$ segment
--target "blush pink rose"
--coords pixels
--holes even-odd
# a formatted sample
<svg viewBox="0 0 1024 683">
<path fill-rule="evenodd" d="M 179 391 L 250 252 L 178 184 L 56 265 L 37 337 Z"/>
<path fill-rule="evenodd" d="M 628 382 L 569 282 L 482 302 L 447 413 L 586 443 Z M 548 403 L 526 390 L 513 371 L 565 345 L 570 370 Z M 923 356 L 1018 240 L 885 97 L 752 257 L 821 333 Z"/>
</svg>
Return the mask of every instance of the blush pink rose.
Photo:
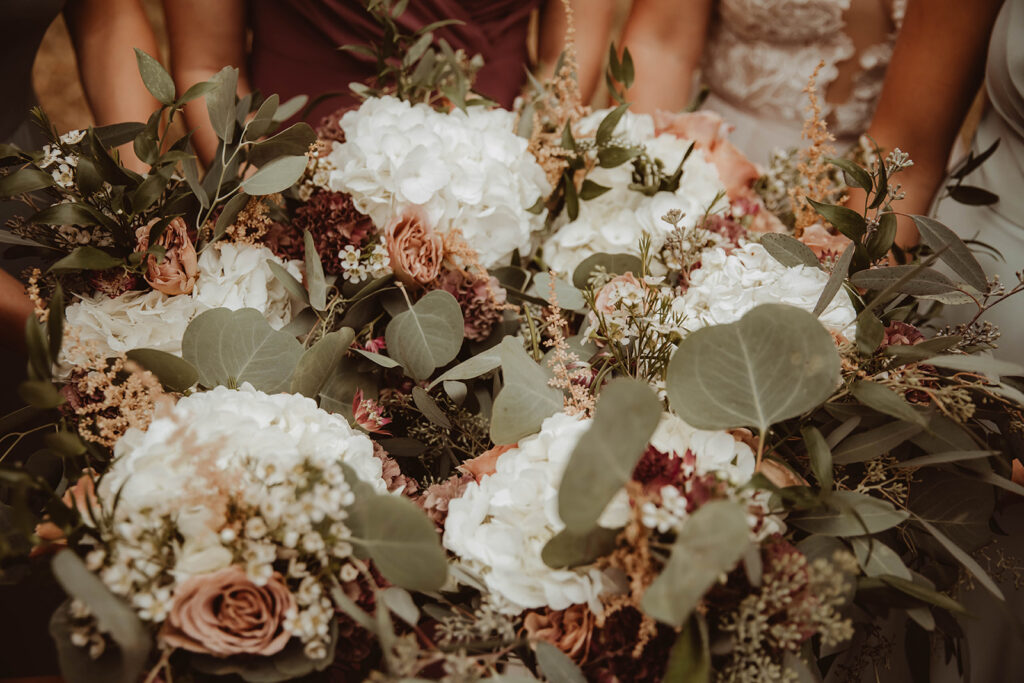
<svg viewBox="0 0 1024 683">
<path fill-rule="evenodd" d="M 198 259 L 195 247 L 188 234 L 187 226 L 181 217 L 176 217 L 166 227 L 158 243 L 166 249 L 162 262 L 154 255 L 148 256 L 145 280 L 156 290 L 171 296 L 191 293 L 198 276 Z M 137 251 L 145 253 L 149 246 L 149 232 L 158 220 L 156 218 L 147 225 L 139 228 L 136 233 L 138 244 Z"/>
<path fill-rule="evenodd" d="M 744 196 L 760 175 L 756 166 L 728 140 L 728 128 L 717 114 L 705 111 L 678 113 L 659 111 L 654 114 L 655 129 L 657 134 L 669 133 L 677 137 L 695 141 L 697 149 L 705 151 L 709 160 L 716 168 L 730 200 L 735 200 Z"/>
<path fill-rule="evenodd" d="M 297 609 L 294 598 L 277 573 L 262 587 L 251 581 L 242 567 L 234 565 L 212 573 L 193 576 L 180 584 L 174 592 L 174 603 L 160 635 L 162 641 L 170 646 L 221 657 L 242 654 L 269 656 L 281 652 L 292 635 L 284 626 L 287 615 Z"/>
<path fill-rule="evenodd" d="M 841 254 L 850 242 L 848 238 L 841 234 L 832 234 L 819 222 L 805 228 L 799 240 L 809 247 L 820 258 L 824 256 Z"/>
<path fill-rule="evenodd" d="M 433 231 L 423 216 L 415 212 L 408 212 L 391 221 L 385 229 L 385 239 L 392 269 L 399 280 L 410 286 L 422 286 L 436 279 L 440 273 L 444 254 L 444 247 L 442 237 Z"/>
</svg>

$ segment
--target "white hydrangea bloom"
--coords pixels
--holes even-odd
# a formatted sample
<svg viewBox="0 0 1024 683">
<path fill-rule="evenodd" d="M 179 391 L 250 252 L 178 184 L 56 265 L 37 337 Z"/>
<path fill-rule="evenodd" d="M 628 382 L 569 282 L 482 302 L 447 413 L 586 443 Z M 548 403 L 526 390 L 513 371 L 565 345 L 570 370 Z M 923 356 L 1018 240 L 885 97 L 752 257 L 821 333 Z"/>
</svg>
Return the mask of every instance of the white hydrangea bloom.
<svg viewBox="0 0 1024 683">
<path fill-rule="evenodd" d="M 548 607 L 559 611 L 577 603 L 587 603 L 593 609 L 600 610 L 599 595 L 612 585 L 597 568 L 552 569 L 543 562 L 541 554 L 546 543 L 565 527 L 557 513 L 559 484 L 574 448 L 590 424 L 590 419 L 559 413 L 545 420 L 539 433 L 523 439 L 516 447 L 502 454 L 496 462 L 496 471 L 478 482 L 470 483 L 461 497 L 450 501 L 443 539 L 444 546 L 457 555 L 462 568 L 479 578 L 496 599 L 502 611 L 514 614 L 526 609 Z M 611 529 L 623 526 L 629 519 L 628 501 L 623 491 L 610 502 L 599 521 L 601 525 Z"/>
<path fill-rule="evenodd" d="M 130 428 L 115 446 L 113 465 L 96 487 L 99 499 L 109 505 L 118 496 L 114 523 L 120 534 L 131 530 L 125 525 L 170 516 L 183 540 L 176 553 L 175 572 L 180 576 L 213 571 L 230 565 L 234 559 L 225 544 L 233 540 L 234 532 L 225 538 L 223 501 L 228 497 L 246 500 L 257 494 L 263 517 L 276 523 L 274 503 L 286 514 L 288 501 L 296 496 L 288 482 L 296 468 L 310 465 L 326 472 L 343 463 L 351 467 L 358 477 L 381 493 L 387 492 L 380 460 L 373 455 L 373 444 L 366 435 L 351 428 L 344 418 L 319 409 L 311 398 L 290 394 L 267 395 L 244 383 L 237 391 L 222 386 L 182 398 L 173 406 L 160 410 L 146 431 Z M 309 518 L 293 522 L 297 529 L 323 518 L 324 512 L 338 507 L 341 502 L 332 495 L 349 489 L 325 486 L 303 513 Z M 251 565 L 265 568 L 276 557 L 272 545 L 252 545 Z M 260 536 L 252 529 L 246 530 L 250 536 Z M 269 559 L 263 556 L 262 549 L 269 549 Z"/>
<path fill-rule="evenodd" d="M 414 105 L 390 96 L 367 99 L 358 109 L 345 113 L 340 122 L 347 141 L 334 144 L 325 160 L 333 167 L 328 182 L 330 189 L 350 193 L 357 208 L 370 216 L 377 227 L 383 227 L 395 216 L 412 207 L 424 212 L 431 224 L 441 232 L 457 228 L 487 268 L 501 263 L 516 249 L 528 249 L 532 233 L 543 226 L 543 217 L 527 211 L 551 191 L 543 170 L 527 150 L 528 142 L 514 133 L 515 115 L 509 111 L 476 107 L 441 114 L 425 104 Z"/>
<path fill-rule="evenodd" d="M 735 485 L 742 485 L 748 482 L 754 474 L 756 462 L 755 454 L 747 444 L 736 440 L 729 432 L 700 430 L 692 427 L 676 415 L 666 412 L 662 416 L 661 420 L 650 441 L 651 445 L 660 451 L 667 453 L 674 452 L 682 456 L 688 449 L 694 454 L 696 461 L 695 466 L 697 475 L 713 473 Z"/>
<path fill-rule="evenodd" d="M 685 317 L 681 330 L 684 334 L 708 326 L 735 322 L 756 306 L 768 303 L 783 303 L 812 312 L 828 280 L 828 274 L 820 269 L 804 266 L 787 267 L 779 263 L 761 244 L 750 242 L 728 253 L 722 248 L 716 247 L 703 251 L 701 267 L 691 273 L 689 289 L 673 303 L 678 312 Z M 856 317 L 856 312 L 847 294 L 840 291 L 819 318 L 827 329 L 840 333 L 849 333 Z"/>
<path fill-rule="evenodd" d="M 274 329 L 280 329 L 290 322 L 297 308 L 282 284 L 275 278 L 268 264 L 271 260 L 283 266 L 298 279 L 302 278 L 299 261 L 286 262 L 276 256 L 266 247 L 223 243 L 211 245 L 199 258 L 199 273 L 194 290 L 190 295 L 170 296 L 157 291 L 124 293 L 114 299 L 99 293 L 72 303 L 66 311 L 68 325 L 75 328 L 82 342 L 95 344 L 101 351 L 124 352 L 137 348 L 152 348 L 177 355 L 181 355 L 181 341 L 188 324 L 201 313 L 212 308 L 225 307 L 234 310 L 247 307 L 260 310 Z"/>
<path fill-rule="evenodd" d="M 597 167 L 588 174 L 588 179 L 611 189 L 595 199 L 580 202 L 578 218 L 570 222 L 564 211 L 556 225 L 556 232 L 544 243 L 543 254 L 547 265 L 558 272 L 570 273 L 586 258 L 596 253 L 630 253 L 638 255 L 641 238 L 648 234 L 655 252 L 660 249 L 673 227 L 661 219 L 671 210 L 679 210 L 684 214 L 679 226 L 691 228 L 709 211 L 723 211 L 729 206 L 727 201 L 714 202 L 724 193 L 724 187 L 713 164 L 708 161 L 702 151 L 694 150 L 684 166 L 682 179 L 676 192 L 659 192 L 650 197 L 628 188 L 632 178 L 632 164 L 628 163 L 609 169 Z M 669 174 L 677 168 L 691 142 L 670 134 L 654 135 L 654 125 L 651 116 L 627 112 L 616 126 L 615 134 L 629 144 L 643 144 L 650 156 L 661 160 Z M 581 136 L 593 133 L 609 110 L 603 110 L 580 120 L 576 135 Z"/>
</svg>

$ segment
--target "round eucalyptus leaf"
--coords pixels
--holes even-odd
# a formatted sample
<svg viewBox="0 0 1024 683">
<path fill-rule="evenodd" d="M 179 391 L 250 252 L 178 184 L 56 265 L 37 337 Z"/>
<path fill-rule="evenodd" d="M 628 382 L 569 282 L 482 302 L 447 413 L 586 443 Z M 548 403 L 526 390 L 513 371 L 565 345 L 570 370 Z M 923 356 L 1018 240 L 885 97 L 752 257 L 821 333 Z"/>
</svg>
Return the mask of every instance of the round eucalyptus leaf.
<svg viewBox="0 0 1024 683">
<path fill-rule="evenodd" d="M 614 275 L 624 274 L 628 272 L 640 276 L 643 271 L 643 264 L 639 257 L 631 254 L 619 253 L 596 253 L 585 259 L 574 271 L 572 280 L 575 287 L 582 289 L 587 288 L 589 279 L 594 273 L 602 270 L 606 273 Z"/>
<path fill-rule="evenodd" d="M 831 336 L 814 316 L 799 308 L 781 304 L 766 304 L 753 309 L 735 323 L 702 328 L 685 338 L 670 361 L 666 381 L 666 387 L 672 408 L 689 424 L 699 429 L 715 430 L 754 426 L 763 432 L 774 423 L 802 414 L 824 402 L 839 385 L 840 358 Z"/>
<path fill-rule="evenodd" d="M 182 340 L 182 356 L 198 370 L 199 383 L 206 387 L 223 386 L 235 388 L 248 381 L 254 388 L 269 393 L 287 391 L 295 368 L 303 354 L 302 345 L 293 337 L 284 331 L 275 331 L 256 309 L 246 308 L 234 311 L 224 308 L 217 308 L 200 314 L 188 326 Z"/>
<path fill-rule="evenodd" d="M 174 392 L 184 392 L 195 384 L 198 380 L 198 372 L 192 364 L 177 356 L 159 350 L 142 348 L 128 351 L 126 355 L 128 359 L 133 361 L 143 368 L 153 373 L 165 388 Z"/>
<path fill-rule="evenodd" d="M 254 196 L 262 196 L 284 191 L 290 187 L 301 177 L 307 166 L 308 159 L 304 156 L 293 156 L 281 157 L 269 162 L 250 177 L 242 182 L 241 187 L 246 194 Z"/>
<path fill-rule="evenodd" d="M 295 372 L 291 380 L 291 391 L 318 400 L 320 393 L 337 372 L 354 338 L 354 331 L 349 328 L 342 328 L 324 336 L 310 348 L 304 352 L 296 367 Z"/>
<path fill-rule="evenodd" d="M 413 379 L 426 380 L 437 367 L 444 366 L 455 358 L 461 348 L 464 336 L 464 323 L 461 309 L 455 298 L 445 290 L 435 290 L 428 293 L 407 310 L 395 316 L 386 328 L 385 337 L 389 355 L 403 366 Z"/>
<path fill-rule="evenodd" d="M 504 385 L 493 403 L 490 437 L 495 444 L 515 444 L 520 439 L 538 431 L 544 419 L 561 410 L 564 402 L 562 391 L 547 385 L 551 376 L 549 370 L 534 361 L 523 348 L 520 340 L 513 337 L 505 337 L 497 348 L 501 361 Z"/>
</svg>

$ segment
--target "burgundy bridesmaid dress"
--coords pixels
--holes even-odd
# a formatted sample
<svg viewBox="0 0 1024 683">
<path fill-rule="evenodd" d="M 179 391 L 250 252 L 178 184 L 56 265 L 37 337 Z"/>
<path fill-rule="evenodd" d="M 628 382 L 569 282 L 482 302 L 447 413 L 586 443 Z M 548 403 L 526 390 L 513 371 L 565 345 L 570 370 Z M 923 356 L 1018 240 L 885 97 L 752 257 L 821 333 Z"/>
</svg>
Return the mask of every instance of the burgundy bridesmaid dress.
<svg viewBox="0 0 1024 683">
<path fill-rule="evenodd" d="M 357 100 L 347 88 L 350 82 L 365 82 L 375 74 L 375 63 L 366 56 L 338 49 L 340 45 L 355 44 L 366 45 L 380 40 L 383 31 L 367 12 L 360 0 L 251 0 L 249 21 L 252 29 L 250 75 L 253 86 L 265 94 L 278 93 L 283 101 L 295 95 L 306 94 L 313 98 L 323 93 L 340 92 L 344 94 L 321 103 L 305 118 L 314 125 L 325 115 Z M 409 33 L 435 21 L 456 18 L 464 23 L 435 30 L 435 37 L 445 39 L 456 49 L 463 48 L 469 55 L 482 54 L 486 65 L 478 74 L 474 89 L 508 108 L 524 84 L 527 61 L 527 37 L 531 12 L 542 0 L 411 0 L 407 9 L 397 20 L 403 31 Z"/>
</svg>

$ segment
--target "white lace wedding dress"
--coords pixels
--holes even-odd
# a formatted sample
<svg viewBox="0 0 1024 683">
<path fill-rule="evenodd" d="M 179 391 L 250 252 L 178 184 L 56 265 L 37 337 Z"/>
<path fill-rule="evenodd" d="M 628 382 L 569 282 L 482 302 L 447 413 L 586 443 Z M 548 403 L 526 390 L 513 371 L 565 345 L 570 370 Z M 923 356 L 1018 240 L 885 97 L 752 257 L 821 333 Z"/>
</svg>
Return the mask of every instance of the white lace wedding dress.
<svg viewBox="0 0 1024 683">
<path fill-rule="evenodd" d="M 808 99 L 803 91 L 818 62 L 825 62 L 817 80 L 818 92 L 824 91 L 830 130 L 836 135 L 838 149 L 854 144 L 870 123 L 907 0 L 718 0 L 715 8 L 700 78 L 712 91 L 704 108 L 721 113 L 735 128 L 731 140 L 757 164 L 766 164 L 772 149 L 801 146 L 800 135 Z"/>
</svg>

